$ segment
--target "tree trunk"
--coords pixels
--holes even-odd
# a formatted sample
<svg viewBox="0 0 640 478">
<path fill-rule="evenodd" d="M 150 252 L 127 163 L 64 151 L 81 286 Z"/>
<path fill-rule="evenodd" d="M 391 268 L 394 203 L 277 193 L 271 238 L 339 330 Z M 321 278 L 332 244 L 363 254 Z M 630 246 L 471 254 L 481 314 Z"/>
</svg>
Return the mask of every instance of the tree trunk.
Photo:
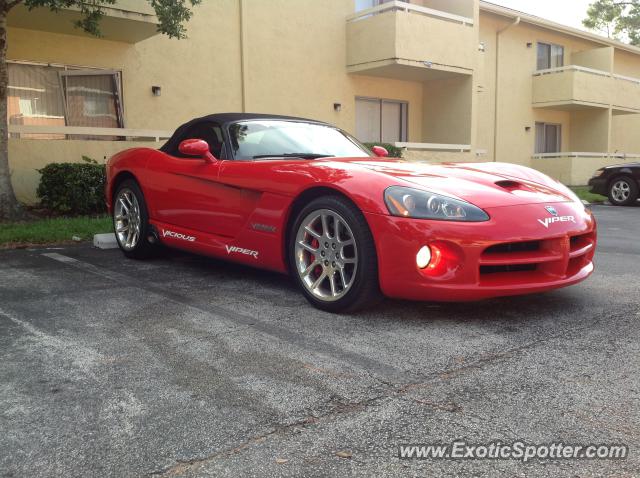
<svg viewBox="0 0 640 478">
<path fill-rule="evenodd" d="M 7 92 L 8 88 L 8 67 L 6 59 L 7 49 L 7 17 L 8 11 L 4 1 L 0 1 L 0 6 L 0 219 L 17 219 L 22 217 L 24 213 L 17 200 L 12 186 L 8 158 Z"/>
</svg>

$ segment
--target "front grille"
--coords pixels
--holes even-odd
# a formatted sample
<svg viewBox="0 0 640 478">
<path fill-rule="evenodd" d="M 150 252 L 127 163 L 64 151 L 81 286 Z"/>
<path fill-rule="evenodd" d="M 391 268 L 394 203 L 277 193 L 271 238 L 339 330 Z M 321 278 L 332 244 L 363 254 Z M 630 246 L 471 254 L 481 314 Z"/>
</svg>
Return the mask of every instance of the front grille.
<svg viewBox="0 0 640 478">
<path fill-rule="evenodd" d="M 535 264 L 510 264 L 506 265 L 480 265 L 480 274 L 489 274 L 511 272 L 536 271 L 537 265 Z"/>
<path fill-rule="evenodd" d="M 497 244 L 489 247 L 485 250 L 485 254 L 501 254 L 514 252 L 535 251 L 539 250 L 540 246 L 540 241 L 529 241 L 527 242 L 520 242 Z"/>
<path fill-rule="evenodd" d="M 496 285 L 514 280 L 521 282 L 542 282 L 574 275 L 592 259 L 595 245 L 595 233 L 589 233 L 537 241 L 523 241 L 494 244 L 486 248 L 481 254 L 479 262 L 479 279 L 481 285 Z"/>
</svg>

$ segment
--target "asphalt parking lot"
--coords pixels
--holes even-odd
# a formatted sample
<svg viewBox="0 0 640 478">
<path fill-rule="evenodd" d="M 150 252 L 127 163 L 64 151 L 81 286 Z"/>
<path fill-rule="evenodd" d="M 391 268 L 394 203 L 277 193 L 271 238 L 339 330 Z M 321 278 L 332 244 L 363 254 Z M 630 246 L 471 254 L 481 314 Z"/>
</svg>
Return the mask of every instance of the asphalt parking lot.
<svg viewBox="0 0 640 478">
<path fill-rule="evenodd" d="M 331 315 L 311 308 L 286 277 L 178 252 L 145 263 L 126 260 L 118 250 L 100 251 L 86 245 L 0 252 L 0 476 L 334 476 L 357 475 L 394 476 L 639 476 L 640 461 L 640 208 L 593 207 L 600 226 L 595 275 L 578 286 L 543 294 L 466 304 L 443 304 L 388 301 L 370 311 L 352 316 Z M 513 460 L 399 460 L 398 444 L 446 443 L 461 437 L 471 443 L 524 440 L 529 443 L 625 443 L 630 453 L 626 460 L 556 460 L 526 463 Z"/>
</svg>

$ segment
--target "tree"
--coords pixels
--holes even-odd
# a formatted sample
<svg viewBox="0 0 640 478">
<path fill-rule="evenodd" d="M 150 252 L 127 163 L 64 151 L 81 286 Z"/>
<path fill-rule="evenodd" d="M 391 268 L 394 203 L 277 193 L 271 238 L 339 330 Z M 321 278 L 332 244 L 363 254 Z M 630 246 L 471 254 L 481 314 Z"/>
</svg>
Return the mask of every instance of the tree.
<svg viewBox="0 0 640 478">
<path fill-rule="evenodd" d="M 627 42 L 633 45 L 640 45 L 640 0 L 597 0 L 590 4 L 587 10 L 587 17 L 583 21 L 583 25 L 589 29 L 604 33 L 610 38 Z"/>
<path fill-rule="evenodd" d="M 12 185 L 8 159 L 7 92 L 8 88 L 7 43 L 7 17 L 10 10 L 22 3 L 30 11 L 40 7 L 47 8 L 54 12 L 58 11 L 62 8 L 77 7 L 82 17 L 74 23 L 76 27 L 97 37 L 101 36 L 100 27 L 100 22 L 104 14 L 103 8 L 117 3 L 117 0 L 0 0 L 0 219 L 14 219 L 22 217 L 24 213 L 15 197 Z M 172 38 L 180 39 L 185 37 L 186 29 L 184 25 L 192 16 L 192 12 L 190 8 L 200 4 L 202 0 L 138 0 L 148 2 L 154 9 L 159 20 L 158 31 Z"/>
</svg>

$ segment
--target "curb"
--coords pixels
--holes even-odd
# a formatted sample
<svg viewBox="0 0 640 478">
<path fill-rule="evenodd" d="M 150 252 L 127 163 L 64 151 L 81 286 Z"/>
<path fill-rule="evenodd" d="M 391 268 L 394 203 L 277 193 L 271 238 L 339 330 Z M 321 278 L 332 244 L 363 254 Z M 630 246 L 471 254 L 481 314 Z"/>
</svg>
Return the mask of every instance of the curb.
<svg viewBox="0 0 640 478">
<path fill-rule="evenodd" d="M 104 234 L 95 234 L 93 239 L 93 243 L 94 247 L 101 249 L 113 249 L 118 248 L 118 244 L 116 238 L 115 233 L 106 233 Z"/>
</svg>

